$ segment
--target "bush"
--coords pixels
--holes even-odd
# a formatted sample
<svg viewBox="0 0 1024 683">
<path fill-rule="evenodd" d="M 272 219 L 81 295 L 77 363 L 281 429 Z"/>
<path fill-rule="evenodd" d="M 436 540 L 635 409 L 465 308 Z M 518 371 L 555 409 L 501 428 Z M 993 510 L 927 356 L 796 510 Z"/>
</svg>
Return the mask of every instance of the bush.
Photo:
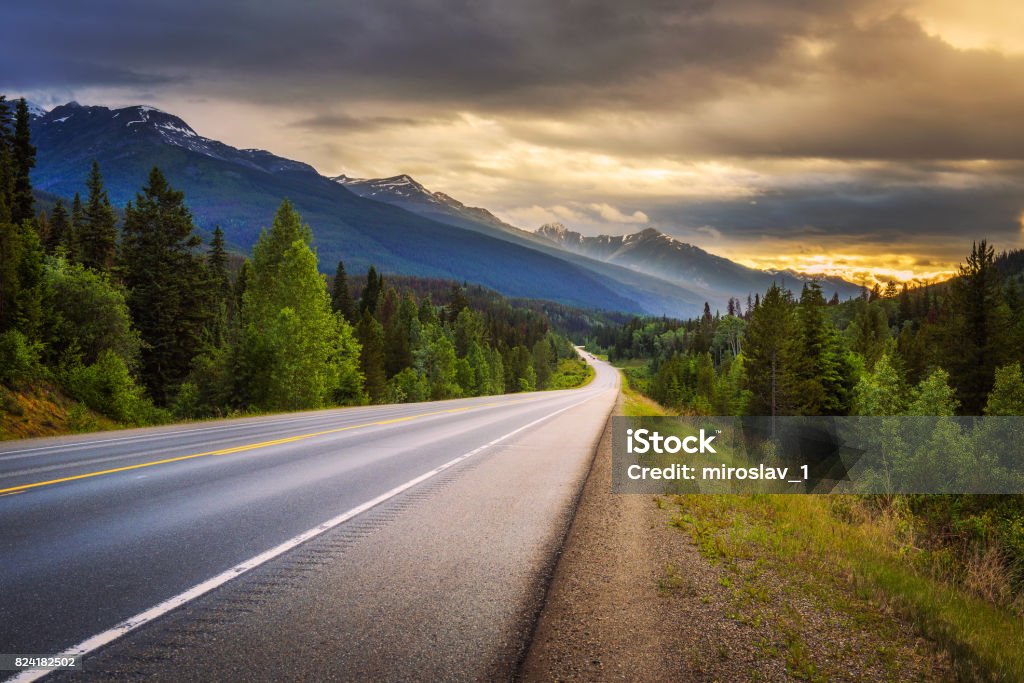
<svg viewBox="0 0 1024 683">
<path fill-rule="evenodd" d="M 32 378 L 38 370 L 40 349 L 38 345 L 32 343 L 20 332 L 15 329 L 0 335 L 0 382 L 10 384 L 23 380 Z"/>
<path fill-rule="evenodd" d="M 131 424 L 149 424 L 167 421 L 167 414 L 153 406 L 136 383 L 123 359 L 116 353 L 108 349 L 102 352 L 95 363 L 86 366 L 78 365 L 67 371 L 66 383 L 73 396 L 95 411 L 120 422 Z"/>
</svg>

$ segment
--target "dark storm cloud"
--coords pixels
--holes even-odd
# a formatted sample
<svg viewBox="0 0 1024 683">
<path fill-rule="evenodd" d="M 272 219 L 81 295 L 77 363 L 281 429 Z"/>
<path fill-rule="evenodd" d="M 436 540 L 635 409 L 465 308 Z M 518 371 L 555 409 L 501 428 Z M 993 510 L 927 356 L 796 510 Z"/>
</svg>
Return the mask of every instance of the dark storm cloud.
<svg viewBox="0 0 1024 683">
<path fill-rule="evenodd" d="M 316 130 L 336 132 L 348 132 L 352 131 L 371 132 L 394 126 L 408 127 L 425 124 L 423 120 L 410 117 L 380 116 L 354 116 L 343 113 L 324 113 L 301 119 L 293 123 L 294 127 Z"/>
<path fill-rule="evenodd" d="M 810 3 L 803 0 L 677 0 L 558 2 L 547 0 L 378 0 L 374 2 L 156 1 L 151 2 L 55 0 L 6 9 L 0 44 L 0 87 L 133 85 L 185 78 L 192 93 L 213 93 L 254 103 L 325 104 L 341 99 L 386 102 L 394 108 L 431 107 L 439 111 L 474 110 L 498 115 L 541 116 L 570 122 L 590 111 L 655 118 L 651 136 L 632 127 L 554 133 L 525 130 L 524 137 L 547 144 L 629 154 L 717 155 L 859 158 L 1024 158 L 1024 60 L 992 52 L 958 50 L 923 31 L 920 25 L 881 0 L 838 0 Z M 373 125 L 373 121 L 339 120 L 339 127 Z"/>
</svg>

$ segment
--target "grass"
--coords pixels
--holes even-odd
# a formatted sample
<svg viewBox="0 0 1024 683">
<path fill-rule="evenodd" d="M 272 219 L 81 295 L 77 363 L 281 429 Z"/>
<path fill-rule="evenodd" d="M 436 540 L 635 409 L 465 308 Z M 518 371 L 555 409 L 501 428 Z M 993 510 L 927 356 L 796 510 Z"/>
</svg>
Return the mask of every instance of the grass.
<svg viewBox="0 0 1024 683">
<path fill-rule="evenodd" d="M 789 590 L 800 599 L 806 599 L 842 614 L 860 629 L 887 639 L 895 622 L 884 617 L 889 612 L 900 614 L 920 633 L 949 654 L 957 678 L 972 680 L 1024 681 L 1024 622 L 1019 615 L 976 597 L 927 571 L 923 563 L 915 562 L 916 549 L 907 540 L 906 521 L 890 515 L 849 515 L 850 508 L 861 503 L 850 496 L 780 495 L 683 495 L 660 498 L 659 505 L 674 507 L 673 525 L 690 534 L 703 556 L 729 570 L 722 578 L 735 595 L 735 618 L 753 623 L 769 617 L 783 637 L 781 643 L 765 643 L 765 657 L 781 650 L 791 677 L 810 681 L 827 679 L 805 639 L 798 613 L 766 607 L 780 596 L 764 591 L 769 584 L 774 592 Z M 668 415 L 668 411 L 633 388 L 626 370 L 623 388 L 626 415 Z M 895 648 L 881 647 L 869 655 L 892 679 L 900 678 Z"/>
<path fill-rule="evenodd" d="M 582 359 L 560 359 L 558 364 L 547 385 L 547 390 L 556 390 L 578 388 L 587 385 L 595 376 L 595 370 Z"/>
</svg>

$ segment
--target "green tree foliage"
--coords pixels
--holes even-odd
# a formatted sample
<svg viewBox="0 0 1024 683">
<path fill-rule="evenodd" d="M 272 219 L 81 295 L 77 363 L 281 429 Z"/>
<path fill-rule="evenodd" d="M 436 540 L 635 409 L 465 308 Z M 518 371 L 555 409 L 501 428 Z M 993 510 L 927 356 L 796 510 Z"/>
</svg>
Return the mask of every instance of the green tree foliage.
<svg viewBox="0 0 1024 683">
<path fill-rule="evenodd" d="M 58 249 L 63 248 L 66 254 L 70 252 L 71 229 L 69 216 L 63 200 L 57 199 L 52 214 L 49 218 L 49 227 L 44 245 L 48 253 L 55 253 Z"/>
<path fill-rule="evenodd" d="M 357 319 L 355 305 L 351 294 L 349 282 L 343 261 L 339 260 L 337 266 L 333 283 L 331 303 L 334 311 L 343 315 L 348 322 L 355 323 Z"/>
<path fill-rule="evenodd" d="M 205 327 L 210 318 L 207 271 L 203 257 L 196 250 L 200 243 L 182 193 L 172 189 L 159 169 L 154 168 L 150 173 L 147 185 L 126 208 L 122 252 L 122 267 L 125 283 L 129 291 L 129 307 L 144 344 L 141 366 L 141 376 L 152 397 L 161 405 L 166 405 L 190 372 L 193 360 L 202 348 Z"/>
<path fill-rule="evenodd" d="M 983 240 L 974 245 L 966 261 L 959 269 L 959 277 L 953 280 L 950 287 L 951 309 L 948 319 L 948 332 L 944 347 L 947 351 L 944 365 L 948 370 L 966 414 L 980 414 L 994 381 L 995 368 L 1006 362 L 1011 349 L 1010 338 L 1009 309 L 1002 295 L 1001 278 L 994 262 L 994 249 Z"/>
<path fill-rule="evenodd" d="M 345 320 L 332 312 L 324 278 L 318 273 L 316 257 L 310 246 L 311 233 L 290 202 L 284 201 L 279 209 L 270 229 L 262 233 L 254 249 L 250 280 L 243 295 L 241 318 L 244 326 L 244 337 L 240 354 L 240 377 L 250 404 L 266 410 L 308 409 L 321 407 L 337 395 L 342 376 L 358 372 L 359 357 L 348 355 L 355 345 L 349 343 L 345 351 L 339 348 L 341 337 L 352 335 Z"/>
<path fill-rule="evenodd" d="M 985 409 L 985 415 L 994 416 L 1015 416 L 1024 415 L 1024 379 L 1020 362 L 1015 362 L 996 370 L 993 388 L 988 397 Z"/>
<path fill-rule="evenodd" d="M 904 414 L 908 399 L 908 392 L 901 374 L 893 365 L 888 354 L 883 354 L 875 364 L 872 370 L 863 374 L 854 389 L 853 408 L 855 414 L 869 416 L 888 416 Z"/>
<path fill-rule="evenodd" d="M 107 276 L 58 256 L 48 259 L 44 271 L 45 306 L 49 312 L 46 339 L 49 359 L 53 365 L 73 366 L 79 364 L 90 365 L 96 363 L 102 354 L 109 351 L 120 357 L 127 368 L 134 368 L 138 361 L 141 342 L 137 331 L 133 328 L 124 290 Z"/>
<path fill-rule="evenodd" d="M 798 369 L 799 365 L 798 330 L 793 301 L 787 291 L 773 285 L 752 314 L 745 338 L 745 363 L 748 387 L 752 394 L 748 410 L 754 415 L 782 415 L 795 414 L 800 405 Z"/>
<path fill-rule="evenodd" d="M 88 197 L 82 212 L 81 223 L 75 231 L 78 256 L 83 264 L 96 270 L 106 272 L 112 268 L 115 262 L 117 233 L 116 222 L 116 215 L 107 195 L 98 163 L 93 161 L 87 181 Z M 151 172 L 150 183 L 154 179 Z"/>
<path fill-rule="evenodd" d="M 373 316 L 376 312 L 383 285 L 383 278 L 378 273 L 375 267 L 370 266 L 367 275 L 367 281 L 362 291 L 359 304 L 359 311 L 360 315 L 364 312 L 368 311 Z"/>
<path fill-rule="evenodd" d="M 11 141 L 13 161 L 13 183 L 10 208 L 12 222 L 18 224 L 33 220 L 35 215 L 30 173 L 36 162 L 36 148 L 32 145 L 30 137 L 30 117 L 26 101 L 23 97 L 17 101 L 13 137 Z"/>
<path fill-rule="evenodd" d="M 371 403 L 380 403 L 385 400 L 387 393 L 387 378 L 385 370 L 385 342 L 383 326 L 370 314 L 369 310 L 364 310 L 359 322 L 356 335 L 361 347 L 360 360 L 360 365 L 364 378 L 365 390 Z"/>
<path fill-rule="evenodd" d="M 951 416 L 955 415 L 958 404 L 955 393 L 949 382 L 949 373 L 940 368 L 935 370 L 914 389 L 907 410 L 907 415 L 918 416 Z"/>
</svg>

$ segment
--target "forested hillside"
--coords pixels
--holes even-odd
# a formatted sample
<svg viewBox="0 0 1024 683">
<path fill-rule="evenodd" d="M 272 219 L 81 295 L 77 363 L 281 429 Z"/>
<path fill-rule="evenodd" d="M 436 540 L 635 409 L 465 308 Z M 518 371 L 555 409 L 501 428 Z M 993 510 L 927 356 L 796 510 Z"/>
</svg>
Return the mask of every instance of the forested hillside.
<svg viewBox="0 0 1024 683">
<path fill-rule="evenodd" d="M 852 415 L 885 416 L 1024 415 L 1024 299 L 1020 296 L 1022 252 L 998 254 L 984 239 L 973 245 L 955 278 L 939 285 L 914 288 L 892 284 L 849 302 L 826 301 L 816 283 L 807 284 L 797 299 L 777 286 L 744 302 L 732 300 L 725 315 L 713 314 L 708 308 L 699 319 L 637 318 L 623 324 L 597 327 L 588 347 L 622 363 L 632 386 L 684 415 Z M 843 520 L 858 519 L 878 530 L 894 525 L 903 530 L 890 541 L 912 569 L 1021 615 L 1024 611 L 1024 500 L 1014 495 L 887 495 L 838 497 L 831 507 Z M 927 467 L 945 454 L 927 449 L 911 454 L 915 463 L 892 463 Z M 963 623 L 952 626 L 950 638 L 971 638 L 974 627 Z M 951 445 L 962 427 L 952 420 L 943 422 Z"/>
<path fill-rule="evenodd" d="M 28 396 L 48 395 L 57 403 L 70 397 L 92 411 L 91 417 L 79 410 L 65 427 L 73 429 L 101 426 L 102 416 L 121 424 L 136 425 L 255 411 L 281 411 L 366 403 L 417 401 L 576 386 L 588 375 L 567 339 L 554 332 L 543 309 L 515 307 L 497 295 L 479 296 L 475 307 L 460 286 L 451 285 L 443 307 L 406 287 L 403 295 L 371 266 L 363 286 L 353 295 L 341 262 L 330 292 L 312 245 L 312 232 L 289 201 L 283 202 L 240 267 L 232 268 L 221 229 L 215 229 L 208 245 L 201 242 L 184 194 L 171 186 L 158 167 L 151 170 L 133 199 L 117 210 L 108 198 L 100 166 L 95 163 L 68 205 L 58 198 L 49 214 L 35 205 L 30 176 L 35 161 L 26 102 L 19 100 L 14 108 L 0 95 L 0 369 L 1 413 L 23 412 Z"/>
</svg>

